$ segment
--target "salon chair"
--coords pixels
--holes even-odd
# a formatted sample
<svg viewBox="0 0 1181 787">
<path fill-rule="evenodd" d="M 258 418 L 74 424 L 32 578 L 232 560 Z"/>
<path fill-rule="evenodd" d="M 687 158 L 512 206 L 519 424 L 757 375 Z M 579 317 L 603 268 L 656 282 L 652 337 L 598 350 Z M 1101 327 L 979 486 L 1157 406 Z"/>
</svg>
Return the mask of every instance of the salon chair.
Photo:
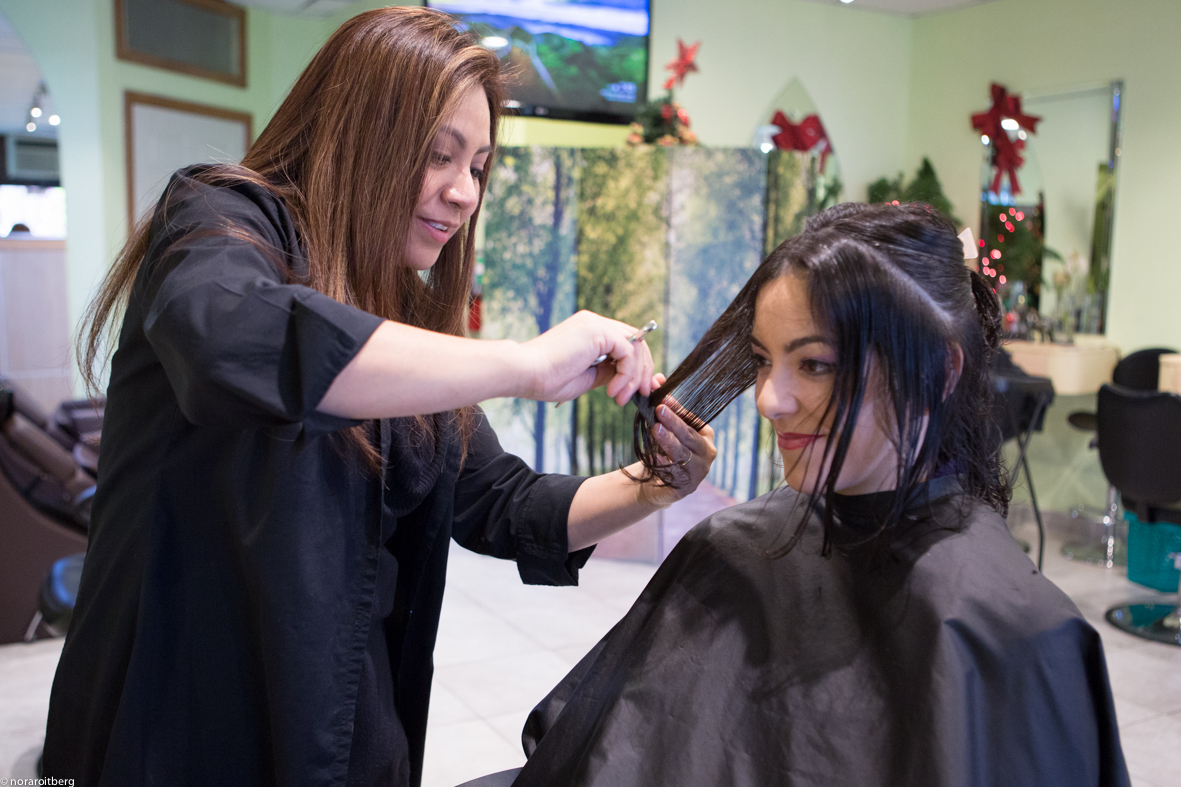
<svg viewBox="0 0 1181 787">
<path fill-rule="evenodd" d="M 1181 395 L 1157 391 L 1139 391 L 1105 384 L 1099 391 L 1098 416 L 1099 457 L 1105 475 L 1122 497 L 1125 509 L 1133 511 L 1146 523 L 1165 521 L 1181 524 Z M 1177 605 L 1123 603 L 1106 611 L 1106 619 L 1120 629 L 1144 638 L 1181 646 L 1181 597 Z M 1178 560 L 1175 554 L 1168 558 Z"/>
<path fill-rule="evenodd" d="M 95 478 L 86 468 L 94 457 L 79 448 L 78 434 L 71 435 L 66 428 L 95 426 L 93 417 L 83 423 L 60 410 L 54 417 L 47 416 L 11 382 L 0 379 L 0 644 L 22 641 L 39 628 L 29 625 L 40 609 L 42 586 L 57 560 L 86 550 L 90 500 L 95 488 Z"/>
<path fill-rule="evenodd" d="M 1103 525 L 1103 534 L 1099 543 L 1067 543 L 1060 552 L 1068 559 L 1108 568 L 1126 565 L 1126 544 L 1117 537 L 1117 527 L 1120 521 L 1119 512 L 1119 500 L 1115 486 L 1109 484 L 1106 505 L 1100 520 Z M 1160 355 L 1177 352 L 1169 348 L 1149 348 L 1136 351 L 1123 358 L 1115 367 L 1112 374 L 1113 384 L 1130 390 L 1156 391 L 1159 383 Z M 1097 448 L 1097 413 L 1085 411 L 1076 411 L 1069 414 L 1067 419 L 1071 426 L 1082 431 L 1096 433 L 1089 447 Z M 1079 513 L 1077 508 L 1071 515 L 1078 517 Z"/>
<path fill-rule="evenodd" d="M 1027 449 L 1033 432 L 1043 430 L 1045 412 L 1054 399 L 1055 392 L 1052 382 L 1047 378 L 1029 375 L 1014 364 L 1008 354 L 1001 350 L 994 359 L 990 372 L 994 394 L 993 417 L 1000 430 L 998 448 L 1010 440 L 1017 440 L 1018 454 L 1009 479 L 1010 485 L 1015 484 L 1021 471 L 1024 470 L 1039 536 L 1037 567 L 1041 570 L 1044 555 L 1045 531 L 1027 458 Z M 1028 545 L 1021 541 L 1024 548 L 1029 551 Z"/>
</svg>

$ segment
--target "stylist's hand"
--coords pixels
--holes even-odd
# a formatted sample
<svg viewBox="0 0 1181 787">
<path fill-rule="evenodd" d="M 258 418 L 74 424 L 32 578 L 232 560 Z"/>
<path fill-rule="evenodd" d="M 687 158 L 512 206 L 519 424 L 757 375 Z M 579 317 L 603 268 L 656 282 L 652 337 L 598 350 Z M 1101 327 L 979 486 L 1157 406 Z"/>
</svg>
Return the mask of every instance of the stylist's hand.
<svg viewBox="0 0 1181 787">
<path fill-rule="evenodd" d="M 676 486 L 665 486 L 655 480 L 644 483 L 642 493 L 649 502 L 664 507 L 694 492 L 707 475 L 717 454 L 712 427 L 706 424 L 700 432 L 694 430 L 663 402 L 656 410 L 657 423 L 651 430 L 667 461 L 666 465 L 670 467 Z M 653 388 L 657 389 L 664 384 L 666 378 L 658 373 L 653 380 Z M 666 401 L 677 401 L 668 396 Z"/>
<path fill-rule="evenodd" d="M 638 328 L 585 311 L 580 311 L 543 334 L 521 345 L 527 370 L 523 397 L 544 401 L 569 401 L 596 387 L 606 384 L 606 392 L 621 406 L 625 405 L 636 391 L 648 396 L 652 388 L 654 363 L 647 343 L 641 340 L 632 345 L 628 339 L 639 332 Z M 596 358 L 605 354 L 609 357 L 597 366 L 592 366 Z"/>
</svg>

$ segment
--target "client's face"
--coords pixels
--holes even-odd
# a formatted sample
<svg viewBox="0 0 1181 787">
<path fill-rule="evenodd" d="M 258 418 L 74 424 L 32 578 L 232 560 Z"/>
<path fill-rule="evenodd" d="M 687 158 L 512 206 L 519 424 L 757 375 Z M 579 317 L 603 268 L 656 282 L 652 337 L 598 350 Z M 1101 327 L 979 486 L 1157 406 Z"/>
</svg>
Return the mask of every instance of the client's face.
<svg viewBox="0 0 1181 787">
<path fill-rule="evenodd" d="M 415 270 L 427 270 L 436 263 L 444 246 L 471 217 L 479 203 L 481 183 L 485 176 L 484 170 L 490 151 L 490 116 L 486 94 L 482 87 L 475 86 L 461 95 L 455 112 L 444 124 L 434 145 L 410 228 L 407 242 L 406 263 Z"/>
<path fill-rule="evenodd" d="M 787 485 L 807 494 L 822 486 L 828 474 L 831 458 L 823 459 L 833 416 L 823 417 L 833 391 L 837 360 L 835 352 L 813 321 L 806 285 L 800 277 L 791 274 L 769 282 L 758 295 L 752 334 L 752 351 L 760 360 L 755 396 L 760 414 L 769 420 L 776 430 Z M 884 491 L 895 487 L 898 460 L 896 450 L 883 424 L 890 421 L 889 408 L 885 406 L 872 377 L 856 421 L 848 453 L 835 488 L 838 492 L 851 495 Z"/>
</svg>

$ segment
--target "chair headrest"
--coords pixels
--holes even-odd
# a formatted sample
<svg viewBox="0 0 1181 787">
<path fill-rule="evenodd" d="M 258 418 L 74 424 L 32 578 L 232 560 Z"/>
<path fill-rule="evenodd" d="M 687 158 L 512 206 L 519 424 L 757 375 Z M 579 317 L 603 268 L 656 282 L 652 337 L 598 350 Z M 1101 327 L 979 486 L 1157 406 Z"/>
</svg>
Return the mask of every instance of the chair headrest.
<svg viewBox="0 0 1181 787">
<path fill-rule="evenodd" d="M 1157 389 L 1159 378 L 1159 359 L 1162 354 L 1175 353 L 1175 349 L 1158 347 L 1141 349 L 1131 353 L 1119 361 L 1113 371 L 1112 379 L 1115 384 L 1128 388 L 1150 391 Z"/>
<path fill-rule="evenodd" d="M 1154 506 L 1171 505 L 1181 500 L 1181 396 L 1169 392 L 1136 390 L 1114 385 L 1103 385 L 1098 396 L 1097 433 L 1100 461 L 1107 478 L 1123 495 Z"/>
<path fill-rule="evenodd" d="M 0 389 L 7 391 L 11 404 L 12 411 L 19 413 L 42 429 L 46 428 L 48 424 L 48 419 L 46 415 L 32 398 L 18 385 L 10 379 L 0 377 Z M 10 413 L 5 415 L 4 421 L 9 417 Z"/>
</svg>

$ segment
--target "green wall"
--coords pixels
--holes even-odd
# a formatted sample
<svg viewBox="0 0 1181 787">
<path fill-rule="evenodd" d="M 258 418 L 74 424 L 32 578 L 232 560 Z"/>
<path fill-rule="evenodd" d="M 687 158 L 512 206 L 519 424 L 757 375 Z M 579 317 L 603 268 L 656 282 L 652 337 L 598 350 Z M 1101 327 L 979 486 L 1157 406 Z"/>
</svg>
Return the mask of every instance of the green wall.
<svg viewBox="0 0 1181 787">
<path fill-rule="evenodd" d="M 1181 346 L 1181 329 L 1172 318 L 1172 299 L 1181 289 L 1181 267 L 1169 264 L 1173 247 L 1164 230 L 1181 207 L 1173 176 L 1181 171 L 1181 150 L 1172 141 L 1181 123 L 1181 51 L 1171 38 L 1181 27 L 1181 4 L 1171 0 L 999 0 L 978 7 L 911 19 L 793 0 L 653 0 L 651 92 L 657 96 L 678 39 L 702 42 L 699 67 L 678 92 L 704 145 L 746 147 L 756 126 L 768 120 L 774 98 L 794 77 L 800 80 L 821 114 L 838 155 L 849 200 L 863 198 L 865 184 L 882 175 L 915 168 L 923 155 L 930 156 L 961 217 L 974 217 L 981 148 L 967 116 L 988 106 L 988 83 L 999 80 L 1015 91 L 1039 92 L 1126 79 L 1125 132 L 1116 221 L 1109 335 L 1125 349 L 1160 343 Z M 386 3 L 365 0 L 323 21 L 248 11 L 248 88 L 237 88 L 115 59 L 113 0 L 0 0 L 0 7 L 38 61 L 63 118 L 60 134 L 63 180 L 67 191 L 71 312 L 76 320 L 124 238 L 127 227 L 122 95 L 128 89 L 251 112 L 259 131 L 318 46 L 348 16 Z M 598 146 L 621 144 L 626 128 L 520 118 L 507 120 L 504 137 L 508 144 Z"/>
<path fill-rule="evenodd" d="M 768 120 L 773 99 L 794 76 L 800 78 L 821 112 L 838 153 L 851 199 L 862 193 L 866 182 L 900 167 L 904 157 L 911 20 L 860 13 L 790 0 L 745 0 L 738 7 L 707 0 L 655 1 L 654 5 L 651 81 L 654 95 L 661 93 L 665 64 L 674 56 L 676 38 L 704 41 L 699 60 L 701 72 L 690 77 L 680 94 L 705 145 L 748 146 L 754 127 Z M 0 11 L 10 20 L 39 64 L 63 118 L 59 137 L 67 205 L 71 316 L 76 323 L 97 284 L 127 235 L 123 102 L 125 89 L 251 112 L 257 134 L 318 46 L 349 16 L 387 3 L 365 0 L 325 20 L 282 16 L 248 8 L 248 87 L 239 88 L 115 59 L 113 0 L 0 0 Z M 623 144 L 627 128 L 512 117 L 505 122 L 505 143 L 595 147 Z"/>
<path fill-rule="evenodd" d="M 1181 24 L 1181 2 L 1166 0 L 1002 0 L 963 10 L 914 20 L 907 159 L 911 169 L 926 155 L 930 156 L 960 217 L 977 217 L 981 148 L 978 134 L 970 128 L 969 115 L 989 107 L 989 82 L 1002 82 L 1013 92 L 1044 93 L 1124 79 L 1123 154 L 1118 175 L 1110 299 L 1108 335 L 1124 352 L 1151 345 L 1181 346 L 1181 325 L 1176 304 L 1181 292 L 1181 271 L 1172 232 L 1181 210 L 1181 147 L 1176 143 L 1181 125 L 1181 49 L 1176 40 Z"/>
<path fill-rule="evenodd" d="M 839 159 L 846 199 L 864 199 L 865 184 L 902 168 L 905 159 L 912 20 L 794 0 L 652 0 L 653 12 L 650 84 L 656 96 L 667 74 L 663 66 L 675 57 L 677 37 L 688 43 L 703 42 L 698 56 L 699 73 L 690 74 L 678 96 L 689 112 L 702 144 L 711 146 L 744 147 L 751 145 L 754 128 L 770 121 L 773 101 L 793 77 L 799 79 L 817 108 Z"/>
</svg>

